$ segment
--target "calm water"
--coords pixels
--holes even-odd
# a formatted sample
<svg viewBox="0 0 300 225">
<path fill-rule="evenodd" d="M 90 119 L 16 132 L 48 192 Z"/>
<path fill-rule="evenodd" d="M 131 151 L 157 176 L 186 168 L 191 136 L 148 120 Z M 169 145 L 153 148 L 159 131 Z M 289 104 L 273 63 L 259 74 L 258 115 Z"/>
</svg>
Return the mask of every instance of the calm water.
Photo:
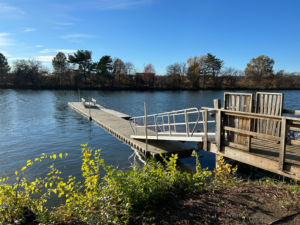
<svg viewBox="0 0 300 225">
<path fill-rule="evenodd" d="M 112 136 L 80 114 L 68 107 L 67 102 L 78 101 L 78 91 L 20 90 L 0 90 L 0 125 L 1 129 L 0 136 L 0 177 L 7 173 L 10 177 L 14 177 L 14 171 L 22 168 L 28 159 L 33 160 L 43 153 L 47 154 L 56 153 L 66 153 L 70 155 L 65 159 L 56 159 L 55 161 L 45 160 L 41 163 L 36 163 L 26 172 L 26 176 L 29 180 L 38 177 L 42 178 L 47 174 L 49 165 L 54 162 L 56 168 L 62 171 L 61 177 L 67 177 L 71 174 L 81 180 L 81 151 L 80 144 L 87 143 L 93 149 L 102 149 L 101 154 L 107 164 L 118 166 L 122 168 L 129 168 L 130 164 L 128 158 L 132 155 L 133 151 L 130 147 Z M 87 99 L 91 96 L 96 99 L 98 103 L 108 108 L 123 112 L 132 116 L 139 116 L 143 114 L 143 105 L 145 100 L 148 107 L 148 114 L 194 107 L 200 108 L 204 106 L 213 107 L 213 99 L 219 98 L 223 99 L 223 91 L 203 91 L 151 92 L 117 91 L 113 92 L 105 91 L 81 91 L 81 97 Z M 300 91 L 285 91 L 284 108 L 295 109 L 300 109 Z M 200 160 L 203 167 L 214 168 L 214 155 L 200 150 Z M 192 157 L 179 160 L 183 169 L 193 169 L 195 162 Z M 58 204 L 60 200 L 55 199 L 50 202 L 51 206 Z M 7 181 L 13 183 L 15 179 L 11 178 Z M 197 143 L 187 143 L 195 147 Z"/>
</svg>

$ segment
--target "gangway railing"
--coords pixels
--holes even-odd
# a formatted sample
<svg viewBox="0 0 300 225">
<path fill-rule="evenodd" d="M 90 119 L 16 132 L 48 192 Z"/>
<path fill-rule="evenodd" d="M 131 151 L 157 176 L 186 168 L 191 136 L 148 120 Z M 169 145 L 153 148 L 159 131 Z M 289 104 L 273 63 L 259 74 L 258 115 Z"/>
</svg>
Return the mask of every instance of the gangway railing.
<svg viewBox="0 0 300 225">
<path fill-rule="evenodd" d="M 204 125 L 205 110 L 199 110 L 196 108 L 186 108 L 188 109 L 176 110 L 144 116 L 132 117 L 129 121 L 134 137 L 148 135 L 149 138 L 155 136 L 157 140 L 159 136 L 165 138 L 163 139 L 176 140 L 176 137 L 183 136 L 188 137 L 183 140 L 191 139 L 193 137 L 199 136 L 196 131 L 197 125 L 202 124 L 203 130 L 207 132 L 207 131 Z M 214 119 L 209 121 L 206 118 L 206 123 L 215 123 Z M 174 137 L 171 139 L 167 138 L 169 137 Z M 209 111 L 215 111 L 213 110 L 206 110 Z M 182 140 L 179 137 L 178 140 Z"/>
</svg>

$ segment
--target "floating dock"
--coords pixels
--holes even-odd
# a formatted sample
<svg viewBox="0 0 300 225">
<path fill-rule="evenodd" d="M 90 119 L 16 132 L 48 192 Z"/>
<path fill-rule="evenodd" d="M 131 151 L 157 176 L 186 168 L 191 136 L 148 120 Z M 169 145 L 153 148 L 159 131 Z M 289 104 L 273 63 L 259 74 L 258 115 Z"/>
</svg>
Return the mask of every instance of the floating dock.
<svg viewBox="0 0 300 225">
<path fill-rule="evenodd" d="M 71 108 L 80 113 L 84 116 L 89 118 L 91 114 L 91 120 L 111 134 L 136 150 L 142 151 L 144 154 L 153 156 L 154 157 L 158 156 L 160 153 L 164 155 L 178 154 L 181 157 L 190 156 L 195 147 L 177 141 L 161 140 L 148 140 L 148 151 L 146 151 L 146 145 L 145 140 L 136 140 L 130 137 L 133 133 L 130 124 L 131 122 L 126 118 L 130 118 L 130 116 L 113 110 L 104 108 L 104 107 L 99 105 L 95 108 L 86 108 L 82 102 L 69 102 L 68 104 Z M 151 130 L 148 131 L 151 133 Z"/>
</svg>

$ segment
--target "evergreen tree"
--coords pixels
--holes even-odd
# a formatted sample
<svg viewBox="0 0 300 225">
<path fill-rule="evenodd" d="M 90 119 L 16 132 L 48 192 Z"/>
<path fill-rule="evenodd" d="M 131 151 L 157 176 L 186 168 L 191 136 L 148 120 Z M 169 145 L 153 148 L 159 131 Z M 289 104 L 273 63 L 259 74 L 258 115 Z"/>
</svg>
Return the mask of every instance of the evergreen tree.
<svg viewBox="0 0 300 225">
<path fill-rule="evenodd" d="M 0 69 L 1 83 L 4 83 L 4 75 L 6 75 L 11 68 L 10 67 L 5 56 L 1 53 L 0 54 Z"/>
</svg>

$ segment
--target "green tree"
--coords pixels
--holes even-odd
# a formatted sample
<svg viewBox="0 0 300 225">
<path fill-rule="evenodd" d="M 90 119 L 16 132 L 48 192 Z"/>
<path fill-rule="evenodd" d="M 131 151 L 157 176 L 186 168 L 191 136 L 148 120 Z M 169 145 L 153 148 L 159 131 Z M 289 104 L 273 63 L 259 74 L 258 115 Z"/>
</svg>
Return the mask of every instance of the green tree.
<svg viewBox="0 0 300 225">
<path fill-rule="evenodd" d="M 61 84 L 62 79 L 63 75 L 66 71 L 68 68 L 68 62 L 66 57 L 64 53 L 60 52 L 58 52 L 58 54 L 54 57 L 52 61 L 52 65 L 54 69 L 54 72 L 58 75 L 59 79 L 59 84 Z"/>
<path fill-rule="evenodd" d="M 11 68 L 10 67 L 5 56 L 1 53 L 0 54 L 0 71 L 1 79 L 1 83 L 4 83 L 4 76 L 7 75 L 8 71 L 10 71 Z"/>
<path fill-rule="evenodd" d="M 113 60 L 112 60 L 111 56 L 106 55 L 102 57 L 101 57 L 100 61 L 97 63 L 96 68 L 96 76 L 99 84 L 100 83 L 101 85 L 105 85 L 107 77 L 109 80 L 112 72 L 112 64 Z"/>
<path fill-rule="evenodd" d="M 76 54 L 75 52 L 74 55 L 68 55 L 69 64 L 70 63 L 79 65 L 78 66 L 78 72 L 83 74 L 86 83 L 86 81 L 87 76 L 90 76 L 90 73 L 94 70 L 95 66 L 95 63 L 93 63 L 92 58 L 92 51 L 84 50 L 78 50 Z"/>
<path fill-rule="evenodd" d="M 256 58 L 252 58 L 245 69 L 245 72 L 246 78 L 252 81 L 253 85 L 256 85 L 260 83 L 262 78 L 266 78 L 272 74 L 273 72 L 273 66 L 275 62 L 275 61 L 267 56 L 263 55 L 261 55 Z"/>
<path fill-rule="evenodd" d="M 207 53 L 205 61 L 205 63 L 207 67 L 207 74 L 208 74 L 212 75 L 215 88 L 218 84 L 218 75 L 219 75 L 223 65 L 223 61 L 210 53 Z"/>
</svg>

